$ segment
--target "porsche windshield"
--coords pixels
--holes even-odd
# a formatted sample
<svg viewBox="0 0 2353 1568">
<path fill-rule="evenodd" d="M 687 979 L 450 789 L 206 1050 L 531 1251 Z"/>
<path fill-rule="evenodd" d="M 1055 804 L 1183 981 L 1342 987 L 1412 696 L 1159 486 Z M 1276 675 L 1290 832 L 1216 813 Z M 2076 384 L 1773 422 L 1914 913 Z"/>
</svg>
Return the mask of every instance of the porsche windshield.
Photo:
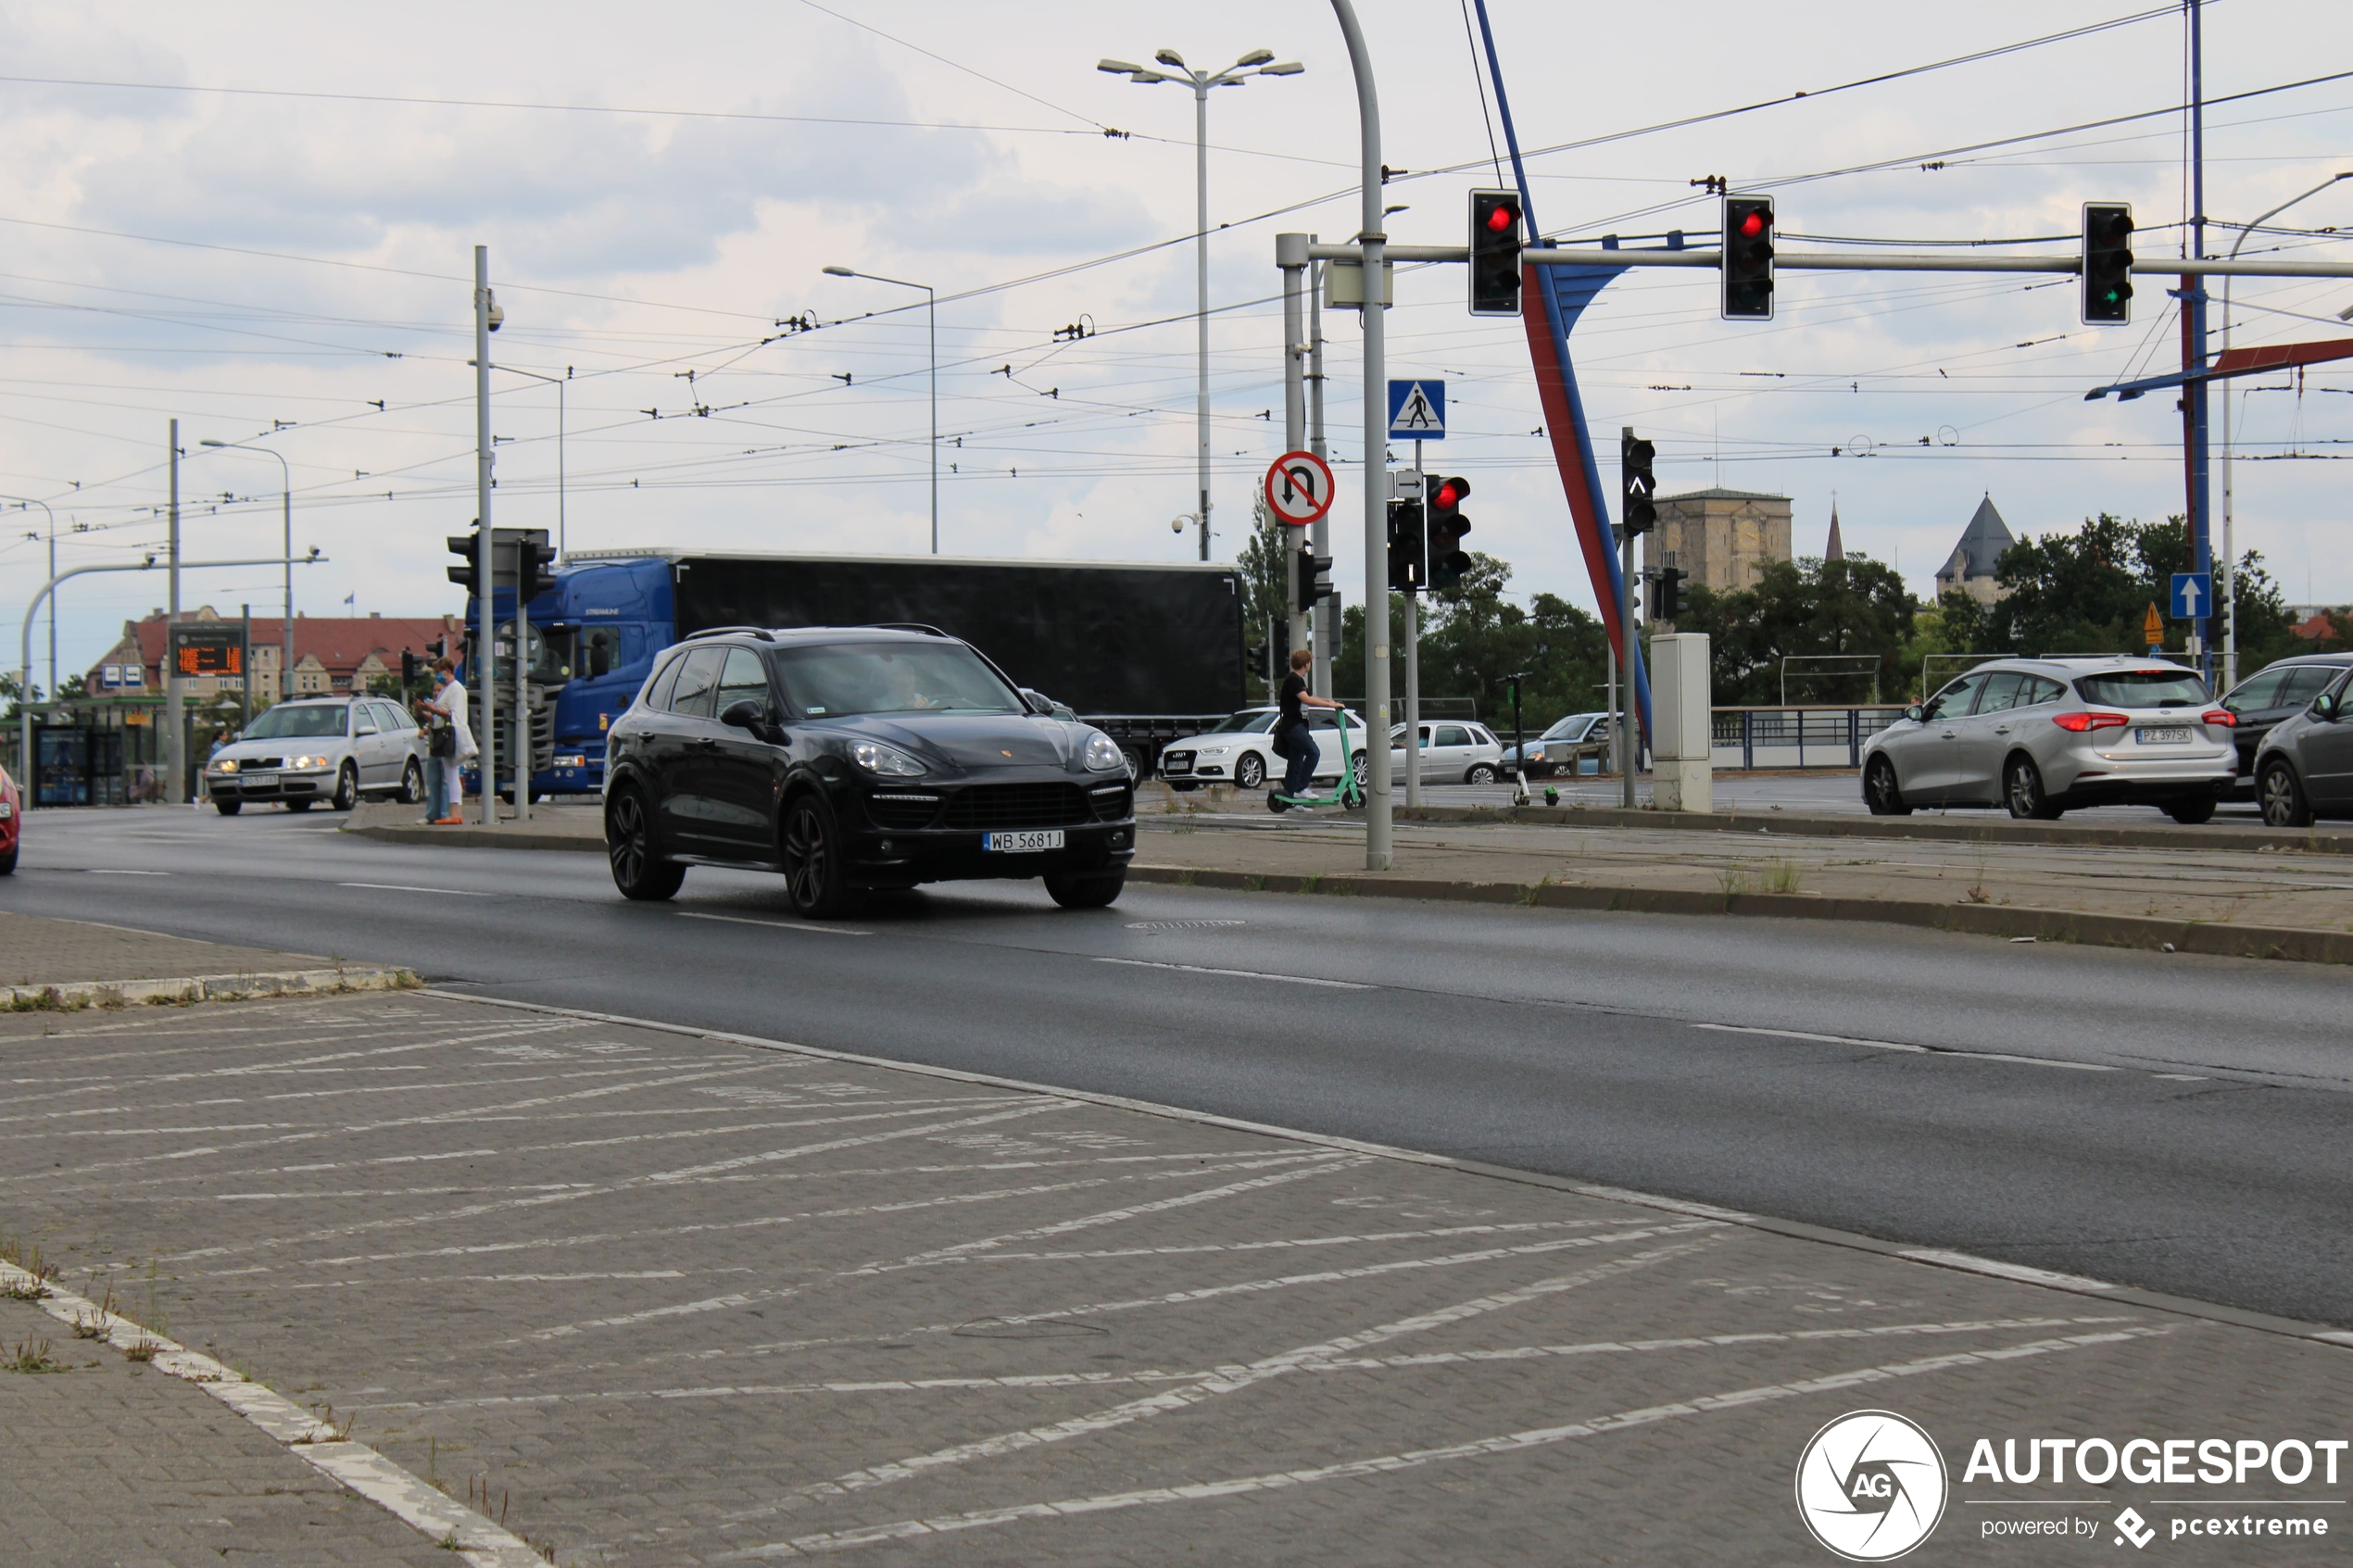
<svg viewBox="0 0 2353 1568">
<path fill-rule="evenodd" d="M 909 712 L 1019 715 L 1026 712 L 1017 694 L 966 646 L 908 642 L 779 648 L 771 656 L 788 701 L 795 711 L 810 718 Z"/>
</svg>

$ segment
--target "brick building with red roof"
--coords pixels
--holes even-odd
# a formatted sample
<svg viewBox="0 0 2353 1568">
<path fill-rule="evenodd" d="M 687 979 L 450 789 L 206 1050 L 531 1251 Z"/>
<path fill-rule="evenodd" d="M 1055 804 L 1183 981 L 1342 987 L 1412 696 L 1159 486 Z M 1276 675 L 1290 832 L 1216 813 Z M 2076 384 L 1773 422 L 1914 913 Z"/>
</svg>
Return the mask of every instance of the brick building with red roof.
<svg viewBox="0 0 2353 1568">
<path fill-rule="evenodd" d="M 256 616 L 250 622 L 250 648 L 256 694 L 263 697 L 325 696 L 366 689 L 369 676 L 399 673 L 404 650 L 428 662 L 436 645 L 455 651 L 465 634 L 458 617 L 413 618 L 310 618 L 297 614 L 294 621 L 294 661 L 291 689 L 281 688 L 280 672 L 283 643 L 282 618 Z M 125 622 L 121 640 L 88 670 L 84 689 L 90 696 L 162 695 L 167 619 L 159 610 L 145 619 Z M 191 677 L 182 687 L 192 702 L 239 689 L 236 677 Z M 226 620 L 209 607 L 182 613 L 182 622 Z M 136 663 L 143 675 L 132 681 L 128 668 Z M 116 670 L 115 679 L 106 679 L 108 666 Z"/>
</svg>

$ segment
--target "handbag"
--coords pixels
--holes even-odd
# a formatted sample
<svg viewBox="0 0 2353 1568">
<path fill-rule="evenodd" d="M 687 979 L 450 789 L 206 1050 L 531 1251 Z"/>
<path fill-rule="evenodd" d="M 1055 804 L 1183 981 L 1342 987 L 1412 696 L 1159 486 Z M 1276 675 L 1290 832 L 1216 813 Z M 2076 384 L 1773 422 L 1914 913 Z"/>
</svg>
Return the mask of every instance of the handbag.
<svg viewBox="0 0 2353 1568">
<path fill-rule="evenodd" d="M 444 759 L 454 757 L 456 749 L 456 738 L 453 727 L 446 722 L 435 723 L 428 735 L 428 753 L 431 757 Z"/>
</svg>

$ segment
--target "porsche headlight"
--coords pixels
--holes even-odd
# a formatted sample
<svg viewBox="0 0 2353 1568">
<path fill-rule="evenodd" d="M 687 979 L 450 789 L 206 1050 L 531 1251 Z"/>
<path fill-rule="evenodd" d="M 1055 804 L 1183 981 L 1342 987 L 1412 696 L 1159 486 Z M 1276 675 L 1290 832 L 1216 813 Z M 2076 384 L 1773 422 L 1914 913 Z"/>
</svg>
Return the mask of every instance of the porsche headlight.
<svg viewBox="0 0 2353 1568">
<path fill-rule="evenodd" d="M 1084 754 L 1085 764 L 1089 771 L 1108 771 L 1124 768 L 1126 763 L 1126 753 L 1108 736 L 1097 731 L 1088 740 Z"/>
<path fill-rule="evenodd" d="M 852 748 L 853 759 L 860 767 L 871 772 L 887 777 L 918 777 L 925 771 L 924 764 L 913 757 L 889 746 L 872 742 L 858 742 Z"/>
</svg>

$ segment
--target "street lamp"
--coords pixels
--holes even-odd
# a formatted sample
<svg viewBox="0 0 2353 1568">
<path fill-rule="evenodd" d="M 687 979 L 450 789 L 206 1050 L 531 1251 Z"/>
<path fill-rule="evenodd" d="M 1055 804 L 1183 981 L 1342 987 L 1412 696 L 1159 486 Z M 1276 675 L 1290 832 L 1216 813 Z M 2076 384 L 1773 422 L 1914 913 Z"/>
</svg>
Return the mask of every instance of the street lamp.
<svg viewBox="0 0 2353 1568">
<path fill-rule="evenodd" d="M 56 546 L 57 537 L 54 512 L 46 502 L 34 498 L 0 495 L 0 500 L 13 502 L 20 507 L 41 506 L 48 519 L 48 569 L 51 579 L 57 577 Z M 48 670 L 50 700 L 55 701 L 57 688 L 56 605 L 54 598 L 50 602 L 49 646 Z M 31 701 L 30 690 L 20 694 L 20 701 Z"/>
<path fill-rule="evenodd" d="M 939 553 L 937 457 L 936 295 L 932 286 L 859 271 L 840 265 L 828 265 L 821 270 L 824 275 L 847 278 L 858 278 L 922 290 L 927 296 L 927 332 L 929 343 L 931 553 L 936 556 Z"/>
<path fill-rule="evenodd" d="M 241 450 L 267 454 L 280 461 L 282 469 L 282 518 L 283 532 L 283 616 L 282 625 L 282 658 L 279 697 L 291 695 L 294 655 L 292 582 L 291 497 L 290 469 L 283 455 L 273 449 L 207 438 L 198 444 L 207 448 Z M 249 690 L 252 677 L 249 671 L 245 677 Z"/>
<path fill-rule="evenodd" d="M 1208 286 L 1208 241 L 1206 132 L 1206 101 L 1210 88 L 1241 84 L 1251 76 L 1289 76 L 1302 73 L 1304 66 L 1297 62 L 1272 64 L 1273 52 L 1260 48 L 1242 56 L 1231 67 L 1215 73 L 1190 69 L 1174 48 L 1162 48 L 1154 56 L 1156 63 L 1172 69 L 1165 72 L 1109 58 L 1099 61 L 1099 71 L 1126 75 L 1133 83 L 1176 82 L 1191 86 L 1196 97 L 1197 155 L 1197 474 L 1199 499 L 1200 559 L 1209 560 L 1211 533 Z"/>
<path fill-rule="evenodd" d="M 2236 595 L 2236 561 L 2233 511 L 2233 489 L 2232 399 L 2225 395 L 2222 412 L 2223 524 L 2224 671 L 2224 690 L 2237 684 Z M 2341 172 L 2265 212 L 2243 228 L 2229 255 L 2233 260 L 2253 231 L 2280 212 L 2353 176 L 2353 171 Z M 2232 277 L 2226 273 L 2223 280 L 2222 352 L 2228 354 L 2232 332 L 2231 305 Z"/>
<path fill-rule="evenodd" d="M 508 365 L 499 365 L 493 368 L 556 385 L 559 393 L 559 506 L 558 557 L 560 561 L 566 554 L 566 474 L 564 450 L 565 435 L 565 387 L 573 373 L 573 367 L 567 366 L 565 378 L 558 378 Z"/>
</svg>

